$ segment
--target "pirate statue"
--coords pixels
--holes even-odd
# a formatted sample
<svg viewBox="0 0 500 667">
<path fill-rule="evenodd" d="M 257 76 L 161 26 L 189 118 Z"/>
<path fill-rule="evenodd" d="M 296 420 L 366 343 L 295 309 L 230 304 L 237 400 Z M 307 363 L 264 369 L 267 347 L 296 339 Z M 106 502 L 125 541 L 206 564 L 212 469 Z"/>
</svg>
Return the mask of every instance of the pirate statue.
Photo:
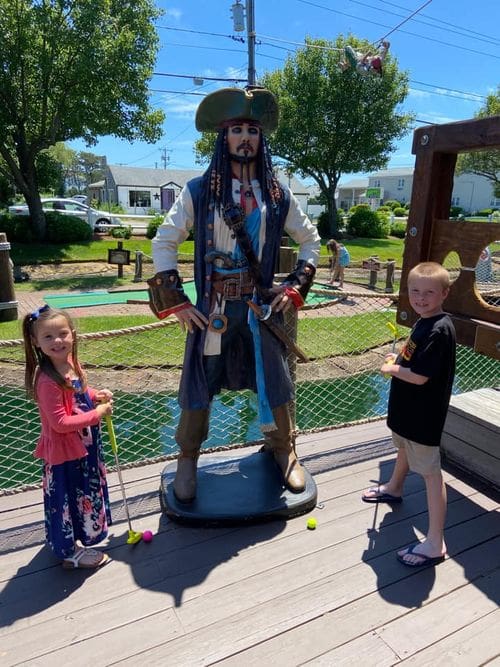
<svg viewBox="0 0 500 667">
<path fill-rule="evenodd" d="M 297 459 L 293 442 L 293 428 L 288 405 L 293 396 L 293 388 L 286 360 L 287 347 L 300 355 L 298 348 L 287 338 L 283 326 L 283 311 L 302 306 L 313 279 L 320 246 L 319 235 L 288 187 L 276 179 L 264 134 L 277 128 L 278 109 L 275 97 L 267 90 L 256 87 L 245 90 L 233 88 L 220 89 L 204 98 L 196 112 L 196 128 L 200 131 L 219 131 L 208 171 L 187 183 L 159 228 L 152 244 L 155 276 L 148 281 L 151 309 L 160 319 L 175 313 L 183 329 L 188 331 L 179 395 L 181 414 L 175 439 L 180 449 L 173 489 L 178 502 L 191 502 L 196 495 L 197 461 L 201 446 L 208 436 L 210 401 L 223 389 L 235 390 L 250 389 L 257 393 L 260 425 L 265 441 L 264 449 L 272 453 L 288 489 L 297 493 L 305 489 L 304 471 Z M 185 295 L 177 268 L 177 248 L 188 236 L 194 230 L 194 275 L 197 298 L 195 306 Z M 278 287 L 273 281 L 282 236 L 285 231 L 299 246 L 298 261 L 294 270 Z"/>
</svg>

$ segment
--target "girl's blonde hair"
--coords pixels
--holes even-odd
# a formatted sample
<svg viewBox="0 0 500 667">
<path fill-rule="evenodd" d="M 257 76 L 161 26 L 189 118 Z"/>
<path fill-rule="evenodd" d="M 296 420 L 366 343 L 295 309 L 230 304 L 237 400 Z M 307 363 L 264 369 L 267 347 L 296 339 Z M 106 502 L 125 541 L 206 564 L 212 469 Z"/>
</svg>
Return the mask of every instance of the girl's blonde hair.
<svg viewBox="0 0 500 667">
<path fill-rule="evenodd" d="M 86 376 L 78 360 L 77 341 L 77 334 L 72 320 L 68 312 L 58 309 L 53 309 L 46 305 L 24 317 L 22 326 L 25 356 L 25 389 L 28 396 L 36 401 L 36 386 L 39 373 L 43 372 L 56 382 L 60 386 L 68 388 L 67 380 L 56 370 L 50 358 L 36 345 L 35 338 L 39 324 L 53 319 L 57 317 L 63 317 L 66 321 L 73 334 L 72 353 L 72 361 L 75 372 L 81 382 L 82 388 L 86 388 Z"/>
<path fill-rule="evenodd" d="M 449 288 L 451 282 L 449 272 L 440 263 L 430 261 L 428 262 L 422 262 L 413 267 L 409 272 L 407 281 L 410 282 L 412 278 L 429 278 L 434 279 L 439 282 L 440 286 L 444 290 Z"/>
<path fill-rule="evenodd" d="M 328 252 L 332 254 L 338 254 L 339 249 L 340 245 L 335 239 L 331 239 L 327 242 L 326 247 Z"/>
</svg>

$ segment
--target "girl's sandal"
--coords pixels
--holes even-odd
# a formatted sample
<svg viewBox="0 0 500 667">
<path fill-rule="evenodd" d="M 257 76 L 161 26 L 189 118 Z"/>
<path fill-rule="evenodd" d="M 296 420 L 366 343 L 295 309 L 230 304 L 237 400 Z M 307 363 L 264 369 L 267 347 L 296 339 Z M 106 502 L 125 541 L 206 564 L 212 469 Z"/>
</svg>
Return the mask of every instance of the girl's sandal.
<svg viewBox="0 0 500 667">
<path fill-rule="evenodd" d="M 63 569 L 96 569 L 104 565 L 110 561 L 110 557 L 106 554 L 93 549 L 80 548 L 76 550 L 73 556 L 65 559 L 62 564 Z"/>
</svg>

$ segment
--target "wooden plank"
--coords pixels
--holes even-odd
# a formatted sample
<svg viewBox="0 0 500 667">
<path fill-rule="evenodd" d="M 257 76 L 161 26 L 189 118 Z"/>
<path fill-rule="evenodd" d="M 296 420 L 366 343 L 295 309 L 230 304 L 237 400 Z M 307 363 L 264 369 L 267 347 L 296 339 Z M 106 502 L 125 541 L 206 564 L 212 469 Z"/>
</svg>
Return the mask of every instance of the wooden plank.
<svg viewBox="0 0 500 667">
<path fill-rule="evenodd" d="M 116 602 L 113 598 L 109 604 L 97 603 L 98 598 L 103 599 L 102 578 L 104 576 L 104 583 L 108 584 L 105 588 L 110 589 L 112 585 L 121 600 L 127 592 L 127 587 L 124 581 L 120 581 L 120 577 L 117 577 L 117 572 L 115 571 L 112 578 L 114 582 L 107 582 L 104 574 L 109 568 L 113 568 L 115 564 L 111 564 L 104 570 L 97 573 L 85 584 L 91 584 L 91 589 L 85 591 L 85 598 L 89 606 L 88 609 L 83 608 L 81 612 L 72 611 L 71 616 L 75 614 L 79 617 L 86 614 L 97 618 L 112 618 L 114 623 L 118 623 L 119 619 L 123 624 L 125 619 L 132 613 L 132 619 L 135 619 L 134 610 L 138 610 L 143 616 L 153 613 L 154 608 L 157 613 L 164 610 L 167 602 L 164 597 L 159 598 L 154 595 L 149 595 L 139 603 L 132 603 L 132 599 L 129 598 L 130 602 L 123 604 L 123 613 L 117 617 L 116 606 Z M 256 563 L 257 568 L 262 567 L 262 562 L 265 563 L 265 567 L 272 566 L 281 571 L 280 563 L 284 558 L 290 558 L 297 562 L 298 554 L 296 549 L 291 549 L 284 544 L 282 543 L 276 545 L 266 544 L 267 553 Z M 26 628 L 28 633 L 32 633 L 36 637 L 41 635 L 46 636 L 46 631 L 44 629 L 47 624 L 52 628 L 57 636 L 58 632 L 57 627 L 59 623 L 63 624 L 61 631 L 61 638 L 67 637 L 64 631 L 66 615 L 64 608 L 66 606 L 63 602 L 63 606 L 58 608 L 58 614 L 64 614 L 57 619 L 52 618 L 37 626 L 32 617 Z M 182 559 L 180 563 L 177 563 L 178 557 L 178 552 L 173 554 L 173 558 L 168 560 L 162 564 L 165 575 L 165 584 L 160 586 L 158 590 L 168 591 L 169 586 L 166 582 L 170 579 L 174 581 L 187 577 L 189 582 L 191 575 L 187 574 L 183 577 L 181 573 L 186 559 Z M 251 576 L 253 567 L 251 561 L 250 566 L 246 562 L 248 559 L 252 561 L 255 554 L 247 551 L 243 553 L 237 561 L 230 561 L 231 569 L 234 573 L 234 577 L 237 582 L 243 571 L 245 577 Z M 200 597 L 200 589 L 193 594 L 197 605 L 200 604 L 202 610 L 201 613 L 196 612 L 190 614 L 197 619 L 198 625 L 209 609 L 208 624 L 213 618 L 213 613 L 212 606 L 207 598 Z M 214 582 L 214 578 L 212 575 L 209 589 L 214 589 L 216 595 L 217 588 L 220 586 L 225 590 L 233 579 L 232 577 L 224 564 L 224 571 L 218 572 Z M 331 536 L 326 533 L 322 535 L 322 542 L 314 548 L 322 548 L 331 541 Z M 148 584 L 144 578 L 140 585 L 157 590 L 154 580 Z M 273 597 L 273 591 L 270 592 L 267 577 L 262 584 L 267 591 L 267 595 Z M 15 647 L 19 644 L 19 640 L 22 635 L 17 632 L 12 635 Z M 243 594 L 233 596 L 238 600 L 247 602 L 248 595 Z M 334 534 L 340 539 L 344 536 L 338 533 L 339 525 L 336 521 Z M 1 646 L 10 647 L 9 639 L 3 637 Z M 278 559 L 271 558 L 268 547 L 272 547 Z M 222 610 L 227 613 L 227 605 L 217 605 L 217 608 Z M 92 585 L 97 574 L 100 579 L 95 588 Z M 148 567 L 148 563 L 142 563 L 146 573 L 152 568 Z M 32 595 L 33 588 L 28 585 L 27 595 Z M 100 629 L 103 632 L 105 628 L 100 621 L 97 625 Z M 465 507 L 459 510 L 458 514 L 463 517 Z M 106 610 L 110 604 L 113 613 L 101 610 Z M 63 578 L 68 576 L 68 573 L 59 573 Z M 182 589 L 182 581 L 175 584 Z M 304 535 L 301 525 L 298 530 Z M 159 552 L 163 552 L 163 547 L 160 545 Z M 49 586 L 49 582 L 43 585 L 44 588 Z M 71 609 L 70 604 L 70 600 L 68 599 L 68 608 Z M 12 595 L 17 599 L 16 591 Z M 320 531 L 317 531 L 316 536 L 320 536 Z M 367 505 L 362 508 L 370 509 Z M 18 646 L 17 650 L 19 655 L 20 650 Z M 259 569 L 254 573 L 258 575 Z M 398 530 L 401 528 L 394 528 L 393 530 Z M 24 641 L 21 653 L 24 648 Z M 361 539 L 365 542 L 365 537 Z M 310 570 L 314 572 L 315 568 Z M 131 624 L 134 620 L 130 620 Z M 310 541 L 308 536 L 307 541 Z M 224 540 L 228 539 L 223 537 Z"/>
<path fill-rule="evenodd" d="M 372 632 L 316 657 L 301 664 L 319 667 L 339 667 L 351 665 L 353 667 L 357 667 L 360 665 L 375 665 L 378 667 L 391 666 L 399 662 L 399 657 L 373 632 Z M 282 656 L 283 660 L 272 664 L 294 665 L 294 658 L 293 653 L 290 655 Z M 222 665 L 227 664 L 224 660 L 216 664 Z"/>
<path fill-rule="evenodd" d="M 402 658 L 410 656 L 432 644 L 474 622 L 477 618 L 498 610 L 500 583 L 500 568 L 490 574 L 484 576 L 481 580 L 452 591 L 448 595 L 425 606 L 418 615 L 415 614 L 400 618 L 377 630 L 377 633 L 394 652 Z M 493 656 L 500 652 L 500 633 L 496 633 L 496 639 Z M 453 608 L 453 614 L 447 613 Z"/>
<path fill-rule="evenodd" d="M 482 322 L 476 321 L 477 326 L 474 343 L 474 351 L 483 354 L 499 361 L 500 361 L 500 326 Z"/>
<path fill-rule="evenodd" d="M 500 391 L 490 388 L 480 389 L 452 396 L 450 402 L 450 411 L 459 416 L 463 417 L 500 434 Z"/>
<path fill-rule="evenodd" d="M 439 125 L 428 126 L 415 130 L 414 135 L 412 152 L 416 154 L 428 147 L 430 151 L 455 152 L 453 153 L 487 149 L 500 147 L 500 115 L 485 118 L 462 121 Z M 429 141 L 423 142 L 423 136 L 429 136 Z"/>
<path fill-rule="evenodd" d="M 217 623 L 211 628 L 219 640 L 211 642 L 205 633 L 189 635 L 193 639 L 199 638 L 204 644 L 207 665 L 225 659 L 224 652 L 229 651 L 225 664 L 249 667 L 273 664 L 300 664 L 317 655 L 351 641 L 393 619 L 407 615 L 410 607 L 423 605 L 464 584 L 464 567 L 479 578 L 490 567 L 492 550 L 498 548 L 500 543 L 498 539 L 487 547 L 483 544 L 466 552 L 460 564 L 450 560 L 438 567 L 436 578 L 429 578 L 429 571 L 421 571 L 411 576 L 411 585 L 406 575 L 399 579 L 394 575 L 401 572 L 391 559 L 383 556 L 371 565 L 379 574 L 379 590 L 364 594 L 366 579 L 371 576 L 368 568 L 349 568 L 332 577 L 326 577 L 320 585 L 290 592 L 284 599 L 278 597 L 269 609 L 265 604 L 240 616 L 233 617 L 225 624 Z M 172 642 L 168 648 L 178 659 L 189 664 L 201 664 L 197 659 L 196 642 L 187 647 L 187 642 L 180 639 Z M 161 650 L 159 646 L 147 655 L 148 665 L 161 665 Z M 260 617 L 263 629 L 256 626 Z M 132 657 L 123 664 L 133 664 Z M 474 564 L 474 570 L 468 566 L 471 560 Z"/>
<path fill-rule="evenodd" d="M 131 548 L 123 545 L 124 522 L 114 527 L 118 535 L 109 541 L 115 561 L 94 574 L 62 572 L 59 567 L 38 569 L 40 549 L 34 547 L 0 555 L 1 571 L 10 571 L 12 560 L 32 567 L 29 574 L 10 579 L 2 589 L 2 619 L 7 611 L 9 624 L 2 629 L 1 651 L 6 649 L 17 664 L 53 664 L 54 660 L 70 660 L 75 665 L 93 655 L 97 664 L 124 663 L 143 658 L 147 664 L 205 664 L 234 655 L 246 667 L 246 655 L 255 649 L 277 644 L 275 664 L 293 663 L 300 653 L 303 661 L 336 649 L 349 660 L 348 641 L 353 641 L 354 654 L 369 642 L 369 632 L 408 613 L 408 595 L 426 594 L 426 573 L 409 571 L 395 561 L 394 550 L 426 530 L 427 518 L 421 477 L 410 475 L 403 504 L 395 508 L 363 504 L 359 497 L 362 490 L 391 470 L 394 455 L 328 470 L 330 447 L 342 456 L 356 443 L 344 429 L 329 434 L 308 434 L 300 449 L 323 470 L 315 475 L 325 509 L 315 510 L 319 523 L 317 531 L 305 530 L 305 516 L 289 522 L 232 529 L 193 529 L 166 522 L 158 512 L 139 518 L 139 526 L 159 520 L 161 531 L 152 544 Z M 437 568 L 434 585 L 424 604 L 488 573 L 487 566 L 499 551 L 497 503 L 445 472 L 450 498 L 446 535 L 452 558 Z M 148 493 L 157 486 L 157 473 L 135 485 L 133 494 Z M 316 650 L 307 652 L 297 640 L 303 628 Z M 369 441 L 370 425 L 360 425 L 359 430 Z M 270 655 L 261 654 L 259 665 L 270 664 Z M 409 587 L 408 576 L 421 584 Z M 283 638 L 291 641 L 283 652 Z"/>
<path fill-rule="evenodd" d="M 413 656 L 401 662 L 402 665 L 417 665 L 421 667 L 470 667 L 471 665 L 488 664 L 500 653 L 500 641 L 498 629 L 500 625 L 500 610 L 496 609 L 466 626 L 440 640 Z"/>
</svg>

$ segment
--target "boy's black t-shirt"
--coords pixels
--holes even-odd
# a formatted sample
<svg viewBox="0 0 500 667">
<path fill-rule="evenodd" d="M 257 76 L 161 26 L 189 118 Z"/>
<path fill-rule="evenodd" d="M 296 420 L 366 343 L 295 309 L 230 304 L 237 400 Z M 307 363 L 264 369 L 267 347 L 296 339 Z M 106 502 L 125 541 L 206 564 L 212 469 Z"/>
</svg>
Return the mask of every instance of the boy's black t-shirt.
<svg viewBox="0 0 500 667">
<path fill-rule="evenodd" d="M 456 343 L 454 326 L 449 316 L 443 313 L 429 318 L 420 318 L 416 323 L 395 363 L 410 368 L 413 372 L 429 378 L 425 384 L 421 385 L 412 384 L 393 377 L 391 383 L 389 399 L 387 424 L 390 429 L 401 436 L 423 445 L 439 446 L 450 400 L 455 368 Z"/>
</svg>

